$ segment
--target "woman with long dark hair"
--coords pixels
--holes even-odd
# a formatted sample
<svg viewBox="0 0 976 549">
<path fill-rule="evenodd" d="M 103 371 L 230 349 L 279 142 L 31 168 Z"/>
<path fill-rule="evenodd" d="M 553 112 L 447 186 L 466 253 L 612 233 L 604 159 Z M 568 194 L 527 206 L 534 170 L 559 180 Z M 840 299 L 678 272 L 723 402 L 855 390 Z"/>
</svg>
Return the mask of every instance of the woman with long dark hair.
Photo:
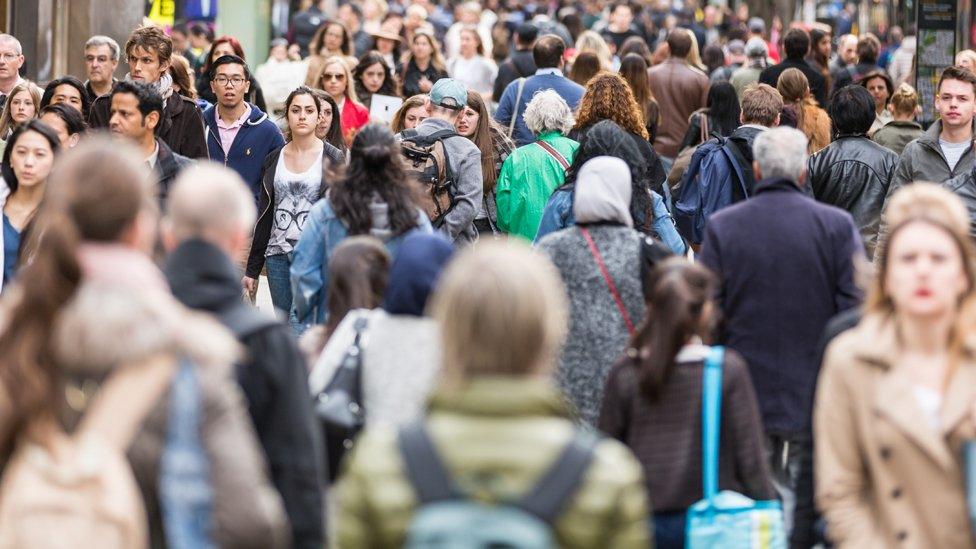
<svg viewBox="0 0 976 549">
<path fill-rule="evenodd" d="M 380 54 L 375 51 L 369 51 L 361 57 L 352 74 L 358 100 L 369 110 L 373 94 L 377 94 L 389 96 L 398 96 L 397 87 L 390 68 Z"/>
<path fill-rule="evenodd" d="M 401 159 L 400 146 L 386 125 L 371 124 L 364 127 L 353 140 L 349 163 L 330 186 L 329 194 L 313 206 L 306 220 L 306 225 L 292 254 L 291 277 L 293 304 L 298 320 L 304 324 L 324 322 L 326 314 L 325 299 L 329 284 L 327 275 L 329 259 L 336 246 L 348 236 L 366 234 L 380 239 L 391 249 L 397 246 L 404 234 L 418 228 L 427 232 L 432 231 L 428 216 L 417 205 L 415 183 L 407 176 Z"/>
<path fill-rule="evenodd" d="M 699 145 L 714 135 L 728 137 L 740 124 L 740 104 L 733 86 L 725 81 L 711 86 L 708 91 L 706 106 L 694 112 L 689 118 L 689 126 L 679 150 Z"/>
<path fill-rule="evenodd" d="M 667 549 L 684 547 L 686 509 L 702 497 L 702 470 L 701 405 L 704 361 L 710 351 L 708 346 L 714 329 L 717 307 L 712 300 L 715 284 L 714 276 L 705 268 L 681 258 L 663 260 L 653 271 L 643 287 L 648 316 L 633 335 L 625 355 L 610 371 L 603 394 L 597 428 L 630 447 L 643 466 L 648 493 L 655 495 L 653 520 L 656 547 Z M 764 433 L 757 400 L 746 363 L 736 352 L 728 350 L 724 354 L 718 480 L 720 490 L 732 490 L 761 501 L 775 497 L 763 449 Z"/>
<path fill-rule="evenodd" d="M 814 27 L 810 31 L 810 49 L 806 59 L 808 63 L 818 71 L 824 77 L 825 81 L 824 89 L 828 90 L 832 90 L 832 84 L 830 66 L 830 57 L 832 50 L 831 37 L 831 33 L 827 30 Z M 821 105 L 822 108 L 826 109 L 827 105 Z"/>
<path fill-rule="evenodd" d="M 65 103 L 81 112 L 85 119 L 88 118 L 91 100 L 83 83 L 75 77 L 69 75 L 50 81 L 45 88 L 37 111 L 51 104 Z"/>
<path fill-rule="evenodd" d="M 515 145 L 502 128 L 491 118 L 486 104 L 480 95 L 469 89 L 467 105 L 459 115 L 455 124 L 458 133 L 474 142 L 482 152 L 481 158 L 484 196 L 481 211 L 476 217 L 474 223 L 480 234 L 494 234 L 498 232 L 497 223 L 497 207 L 495 201 L 495 187 L 504 161 L 515 149 Z"/>
<path fill-rule="evenodd" d="M 653 143 L 657 134 L 657 129 L 661 118 L 659 106 L 649 85 L 648 71 L 649 66 L 644 57 L 634 52 L 623 56 L 619 72 L 631 88 L 635 99 L 644 116 L 644 123 L 648 133 L 648 141 Z"/>
<path fill-rule="evenodd" d="M 339 110 L 337 103 L 330 95 L 320 90 L 312 89 L 313 93 L 320 99 L 320 114 L 315 131 L 316 136 L 335 150 L 341 152 L 343 158 L 346 156 L 348 149 L 343 138 L 341 126 L 340 118 L 337 114 Z"/>
<path fill-rule="evenodd" d="M 216 39 L 210 49 L 205 55 L 207 56 L 201 73 L 194 84 L 199 97 L 211 104 L 217 104 L 217 98 L 211 88 L 212 70 L 212 63 L 224 55 L 234 55 L 246 61 L 244 49 L 236 37 L 225 35 Z M 244 99 L 264 112 L 268 112 L 262 89 L 257 79 L 251 78 L 250 87 Z"/>
</svg>

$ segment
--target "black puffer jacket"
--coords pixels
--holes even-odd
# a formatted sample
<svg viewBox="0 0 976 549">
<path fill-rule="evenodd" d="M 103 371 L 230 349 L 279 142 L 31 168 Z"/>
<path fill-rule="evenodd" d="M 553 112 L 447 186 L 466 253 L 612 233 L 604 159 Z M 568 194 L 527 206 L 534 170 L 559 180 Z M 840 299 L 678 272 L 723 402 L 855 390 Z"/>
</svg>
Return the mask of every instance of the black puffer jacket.
<svg viewBox="0 0 976 549">
<path fill-rule="evenodd" d="M 869 258 L 873 256 L 876 243 L 881 213 L 891 178 L 899 158 L 896 154 L 863 136 L 843 136 L 810 157 L 808 163 L 808 177 L 809 185 L 818 201 L 844 209 L 852 215 L 859 230 Z"/>
</svg>

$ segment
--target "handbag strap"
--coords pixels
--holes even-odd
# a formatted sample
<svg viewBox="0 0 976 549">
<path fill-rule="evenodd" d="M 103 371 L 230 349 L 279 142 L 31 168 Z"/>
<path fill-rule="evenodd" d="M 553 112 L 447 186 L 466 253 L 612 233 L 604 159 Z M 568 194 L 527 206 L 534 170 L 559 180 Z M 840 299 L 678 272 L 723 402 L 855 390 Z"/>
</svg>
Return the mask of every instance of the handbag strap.
<svg viewBox="0 0 976 549">
<path fill-rule="evenodd" d="M 548 153 L 551 157 L 557 161 L 564 171 L 569 169 L 570 165 L 565 158 L 548 143 L 541 140 L 538 140 L 534 143 L 539 146 Z"/>
<path fill-rule="evenodd" d="M 708 115 L 703 112 L 700 116 L 700 127 L 701 131 L 700 140 L 701 143 L 708 141 L 710 132 L 709 130 Z"/>
<path fill-rule="evenodd" d="M 722 368 L 725 350 L 723 346 L 713 346 L 704 362 L 703 375 L 703 390 L 702 405 L 703 437 L 702 441 L 703 457 L 703 476 L 704 498 L 709 499 L 718 494 L 718 453 L 720 437 L 721 404 L 722 392 Z"/>
<path fill-rule="evenodd" d="M 518 115 L 518 109 L 526 79 L 523 77 L 518 79 L 517 92 L 514 107 L 512 112 L 508 130 L 508 137 L 513 138 L 513 134 Z"/>
<path fill-rule="evenodd" d="M 587 228 L 581 226 L 580 230 L 599 269 L 606 283 L 618 309 L 622 316 L 625 324 L 630 335 L 634 335 L 635 329 L 633 324 L 615 284 L 598 249 Z"/>
</svg>

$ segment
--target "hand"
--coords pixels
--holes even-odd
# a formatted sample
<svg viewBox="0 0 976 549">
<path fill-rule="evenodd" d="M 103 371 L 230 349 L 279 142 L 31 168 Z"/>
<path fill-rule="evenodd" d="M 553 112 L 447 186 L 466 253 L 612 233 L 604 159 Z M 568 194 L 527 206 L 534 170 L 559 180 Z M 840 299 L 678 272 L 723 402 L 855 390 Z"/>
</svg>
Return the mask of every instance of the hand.
<svg viewBox="0 0 976 549">
<path fill-rule="evenodd" d="M 433 85 L 431 81 L 425 76 L 424 76 L 418 81 L 418 85 L 421 91 L 425 93 L 429 92 Z"/>
<path fill-rule="evenodd" d="M 258 285 L 258 280 L 247 276 L 242 277 L 242 283 L 243 287 L 249 295 L 255 293 L 257 289 Z"/>
<path fill-rule="evenodd" d="M 294 61 L 301 61 L 300 48 L 298 44 L 291 44 L 287 50 L 288 54 L 288 58 Z"/>
</svg>

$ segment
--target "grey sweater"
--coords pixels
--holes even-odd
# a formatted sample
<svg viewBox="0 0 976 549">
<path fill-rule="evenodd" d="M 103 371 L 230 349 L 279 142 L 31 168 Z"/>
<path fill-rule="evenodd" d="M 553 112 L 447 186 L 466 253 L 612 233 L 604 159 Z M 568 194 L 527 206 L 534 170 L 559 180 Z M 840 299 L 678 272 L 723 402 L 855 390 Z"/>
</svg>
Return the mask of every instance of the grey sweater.
<svg viewBox="0 0 976 549">
<path fill-rule="evenodd" d="M 463 244 L 475 241 L 478 234 L 473 222 L 482 208 L 483 190 L 483 179 L 481 165 L 481 152 L 473 142 L 463 136 L 449 137 L 443 141 L 451 171 L 454 175 L 456 205 L 445 217 L 439 229 L 456 243 Z M 419 135 L 428 135 L 443 129 L 453 129 L 453 124 L 447 121 L 428 117 L 415 128 Z"/>
</svg>

